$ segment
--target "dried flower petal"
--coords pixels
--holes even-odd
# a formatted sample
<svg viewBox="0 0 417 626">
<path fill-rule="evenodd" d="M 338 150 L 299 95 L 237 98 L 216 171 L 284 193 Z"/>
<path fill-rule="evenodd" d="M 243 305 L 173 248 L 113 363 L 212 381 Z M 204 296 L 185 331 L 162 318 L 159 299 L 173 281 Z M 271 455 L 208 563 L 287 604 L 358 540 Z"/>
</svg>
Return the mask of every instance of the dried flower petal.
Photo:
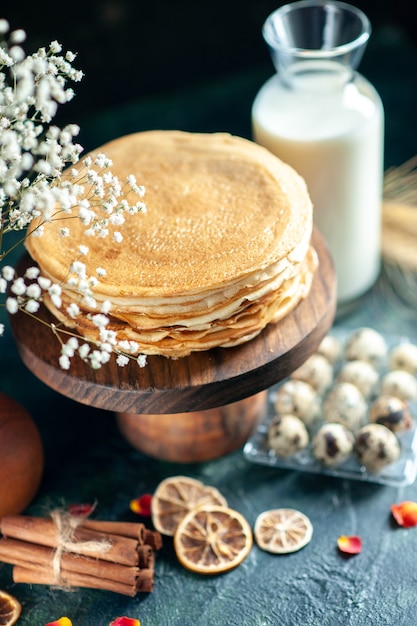
<svg viewBox="0 0 417 626">
<path fill-rule="evenodd" d="M 412 527 L 417 525 L 417 502 L 411 501 L 404 501 L 399 504 L 392 504 L 391 509 L 392 514 L 398 525 L 405 527 Z"/>
<path fill-rule="evenodd" d="M 346 554 L 352 554 L 352 555 L 360 553 L 362 549 L 362 539 L 358 536 L 347 536 L 343 535 L 338 538 L 337 543 L 338 547 L 340 551 Z"/>
<path fill-rule="evenodd" d="M 45 626 L 72 626 L 72 624 L 71 620 L 67 617 L 64 616 L 55 621 L 45 624 Z"/>
<path fill-rule="evenodd" d="M 131 511 L 135 513 L 143 516 L 150 517 L 151 515 L 151 508 L 152 494 L 144 494 L 138 498 L 131 501 L 130 506 Z"/>
<path fill-rule="evenodd" d="M 96 507 L 96 503 L 83 503 L 79 504 L 70 504 L 68 507 L 68 511 L 71 515 L 81 517 L 86 517 L 90 516 Z"/>
<path fill-rule="evenodd" d="M 126 617 L 118 617 L 110 623 L 109 626 L 140 626 L 140 622 L 138 619 Z"/>
</svg>

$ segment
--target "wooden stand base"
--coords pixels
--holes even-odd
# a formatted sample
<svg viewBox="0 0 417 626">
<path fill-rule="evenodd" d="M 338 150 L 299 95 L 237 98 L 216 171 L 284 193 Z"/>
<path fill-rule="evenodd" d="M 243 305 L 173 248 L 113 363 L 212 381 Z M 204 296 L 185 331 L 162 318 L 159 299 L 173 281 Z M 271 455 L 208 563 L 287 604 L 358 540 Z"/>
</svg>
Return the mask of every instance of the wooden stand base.
<svg viewBox="0 0 417 626">
<path fill-rule="evenodd" d="M 267 403 L 267 390 L 245 399 L 219 408 L 173 414 L 145 414 L 123 413 L 117 414 L 117 420 L 121 433 L 134 448 L 150 456 L 167 461 L 185 463 L 201 462 L 221 457 L 243 446 L 252 431 L 266 415 Z"/>
<path fill-rule="evenodd" d="M 19 352 L 24 362 L 31 371 L 53 389 L 84 404 L 116 412 L 122 433 L 136 447 L 150 455 L 163 459 L 190 462 L 216 458 L 239 447 L 254 427 L 259 416 L 262 392 L 290 374 L 314 352 L 332 324 L 336 308 L 336 282 L 332 260 L 325 242 L 316 229 L 313 234 L 313 242 L 319 258 L 319 267 L 314 277 L 310 293 L 293 311 L 278 323 L 269 325 L 253 340 L 234 348 L 222 348 L 193 353 L 188 357 L 174 360 L 159 356 L 149 356 L 146 367 L 140 368 L 133 361 L 124 368 L 118 367 L 114 359 L 98 370 L 94 370 L 79 358 L 74 357 L 69 371 L 59 367 L 60 344 L 48 326 L 57 321 L 43 306 L 38 314 L 45 323 L 40 324 L 23 313 L 12 315 L 10 319 Z M 22 273 L 30 260 L 25 258 L 19 269 Z"/>
</svg>

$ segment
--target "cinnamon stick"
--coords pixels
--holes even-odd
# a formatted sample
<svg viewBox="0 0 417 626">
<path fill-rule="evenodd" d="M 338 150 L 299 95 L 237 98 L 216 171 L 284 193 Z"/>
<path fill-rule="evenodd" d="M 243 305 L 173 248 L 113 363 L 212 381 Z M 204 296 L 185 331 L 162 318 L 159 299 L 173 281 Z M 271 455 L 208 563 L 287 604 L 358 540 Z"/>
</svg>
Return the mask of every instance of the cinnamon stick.
<svg viewBox="0 0 417 626">
<path fill-rule="evenodd" d="M 139 568 L 144 569 L 153 569 L 155 561 L 155 556 L 154 551 L 150 545 L 143 545 L 138 547 L 138 564 Z"/>
<path fill-rule="evenodd" d="M 138 585 L 150 586 L 149 581 L 150 577 L 146 569 L 143 573 L 139 571 L 139 576 L 146 579 L 142 582 L 130 585 L 114 580 L 99 578 L 77 572 L 66 572 L 62 578 L 60 586 L 65 587 L 80 587 L 105 590 L 134 597 L 138 590 Z M 15 583 L 42 584 L 56 586 L 57 583 L 55 575 L 51 568 L 36 570 L 18 565 L 13 566 L 13 580 Z"/>
<path fill-rule="evenodd" d="M 117 581 L 129 585 L 135 585 L 139 574 L 139 568 L 113 563 L 99 559 L 93 559 L 83 556 L 63 552 L 60 556 L 59 563 L 59 573 L 64 577 L 70 572 L 87 574 L 95 578 L 103 578 Z M 14 565 L 18 565 L 38 572 L 43 568 L 51 568 L 53 563 L 56 552 L 54 549 L 18 540 L 2 537 L 0 541 L 0 561 Z M 144 554 L 143 561 L 143 569 L 153 569 L 154 562 L 152 556 L 147 560 Z"/>
<path fill-rule="evenodd" d="M 162 546 L 162 537 L 159 532 L 149 529 L 142 523 L 109 521 L 93 520 L 87 519 L 82 522 L 81 526 L 84 528 L 117 535 L 122 535 L 126 537 L 137 538 L 140 545 L 144 544 L 149 545 L 155 550 L 159 550 Z"/>
<path fill-rule="evenodd" d="M 83 528 L 111 534 L 120 535 L 137 539 L 140 545 L 145 544 L 145 525 L 141 523 L 129 522 L 107 521 L 88 519 L 84 519 L 81 524 Z"/>
<path fill-rule="evenodd" d="M 72 551 L 82 555 L 88 556 L 126 565 L 137 566 L 139 561 L 137 549 L 138 543 L 135 539 L 103 533 L 78 526 L 72 531 L 71 539 Z M 52 519 L 26 516 L 7 516 L 2 518 L 0 525 L 0 531 L 3 536 L 49 547 L 55 548 L 62 546 L 67 550 L 59 531 Z"/>
<path fill-rule="evenodd" d="M 85 587 L 112 591 L 133 597 L 138 591 L 152 592 L 154 585 L 155 550 L 162 546 L 162 537 L 159 532 L 147 529 L 143 524 L 127 522 L 103 522 L 95 520 L 84 520 L 54 511 L 49 518 L 22 516 L 5 516 L 0 521 L 0 561 L 13 565 L 13 581 L 31 584 L 44 584 L 63 587 Z"/>
</svg>

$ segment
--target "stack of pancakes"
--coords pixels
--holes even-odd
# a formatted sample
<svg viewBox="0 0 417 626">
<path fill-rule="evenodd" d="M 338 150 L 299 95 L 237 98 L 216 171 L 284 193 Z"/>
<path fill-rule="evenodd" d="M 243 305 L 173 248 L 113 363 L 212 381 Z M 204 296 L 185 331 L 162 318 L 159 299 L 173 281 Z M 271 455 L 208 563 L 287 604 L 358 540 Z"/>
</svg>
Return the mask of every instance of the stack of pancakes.
<svg viewBox="0 0 417 626">
<path fill-rule="evenodd" d="M 43 237 L 27 237 L 27 248 L 45 276 L 62 285 L 62 307 L 57 309 L 49 298 L 45 298 L 46 305 L 58 319 L 92 341 L 99 340 L 99 331 L 91 319 L 105 300 L 111 303 L 108 328 L 117 331 L 118 340 L 137 342 L 137 353 L 178 357 L 210 348 L 235 346 L 254 338 L 268 324 L 282 319 L 308 294 L 317 264 L 317 256 L 311 245 L 312 223 L 312 205 L 304 182 L 297 173 L 266 150 L 250 141 L 223 133 L 201 134 L 172 131 L 151 131 L 124 136 L 99 148 L 113 161 L 112 172 L 122 180 L 132 173 L 145 188 L 146 214 L 126 215 L 126 223 L 120 228 L 124 240 L 118 244 L 111 238 L 86 237 L 81 220 L 71 220 L 71 237 L 61 238 L 62 221 L 54 220 L 46 224 Z M 87 266 L 87 275 L 95 275 L 97 267 L 105 267 L 106 274 L 93 289 L 96 308 L 90 306 L 69 281 L 69 266 L 78 256 L 79 244 L 87 245 L 89 252 L 82 260 Z M 81 313 L 73 320 L 66 310 L 72 301 L 79 305 Z"/>
</svg>

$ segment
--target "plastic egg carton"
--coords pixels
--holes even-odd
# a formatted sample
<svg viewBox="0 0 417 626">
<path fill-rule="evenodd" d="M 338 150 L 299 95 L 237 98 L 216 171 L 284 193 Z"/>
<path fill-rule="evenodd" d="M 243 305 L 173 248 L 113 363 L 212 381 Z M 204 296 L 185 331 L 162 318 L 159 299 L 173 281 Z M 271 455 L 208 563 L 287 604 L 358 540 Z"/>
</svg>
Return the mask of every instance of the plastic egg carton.
<svg viewBox="0 0 417 626">
<path fill-rule="evenodd" d="M 407 401 L 412 420 L 411 428 L 395 433 L 400 445 L 400 455 L 398 460 L 387 465 L 378 472 L 369 472 L 359 462 L 357 456 L 353 453 L 343 462 L 336 466 L 331 467 L 324 465 L 314 458 L 311 443 L 315 433 L 326 421 L 321 410 L 313 425 L 308 426 L 310 441 L 307 447 L 288 457 L 279 456 L 268 445 L 268 434 L 271 421 L 276 413 L 275 402 L 279 388 L 288 380 L 288 378 L 268 390 L 268 405 L 266 417 L 251 435 L 243 449 L 245 458 L 251 462 L 286 469 L 393 486 L 402 486 L 412 484 L 417 477 L 417 400 Z M 381 383 L 385 375 L 393 369 L 391 358 L 394 349 L 407 342 L 417 346 L 417 343 L 406 338 L 382 335 L 386 348 L 386 353 L 379 351 L 373 364 L 378 373 L 378 382 L 372 395 L 367 399 L 368 407 L 381 392 Z M 333 379 L 330 388 L 320 392 L 320 407 L 337 381 L 338 374 L 348 359 L 346 355 L 349 342 L 359 329 L 344 329 L 339 327 L 330 331 L 329 336 L 336 339 L 341 351 L 339 355 L 332 355 Z M 417 370 L 412 375 L 417 378 Z"/>
</svg>

